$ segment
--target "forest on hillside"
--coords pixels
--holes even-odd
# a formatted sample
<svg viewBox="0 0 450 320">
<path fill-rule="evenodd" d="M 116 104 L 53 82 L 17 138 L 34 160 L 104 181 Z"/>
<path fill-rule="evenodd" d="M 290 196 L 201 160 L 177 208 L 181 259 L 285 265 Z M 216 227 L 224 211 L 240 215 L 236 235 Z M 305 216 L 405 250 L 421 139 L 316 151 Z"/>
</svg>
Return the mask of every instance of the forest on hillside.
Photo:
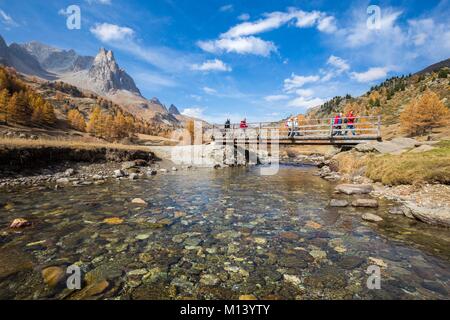
<svg viewBox="0 0 450 320">
<path fill-rule="evenodd" d="M 82 132 L 86 132 L 93 136 L 110 141 L 116 141 L 133 136 L 137 133 L 150 134 L 168 134 L 171 130 L 138 118 L 126 112 L 119 106 L 106 99 L 99 97 L 94 94 L 85 94 L 76 87 L 62 82 L 48 82 L 41 84 L 37 87 L 27 84 L 14 69 L 0 66 L 0 124 L 11 126 L 20 126 L 51 129 L 61 126 Z M 76 98 L 83 98 L 89 102 L 88 107 L 81 110 Z M 57 114 L 62 116 L 58 118 Z"/>
</svg>

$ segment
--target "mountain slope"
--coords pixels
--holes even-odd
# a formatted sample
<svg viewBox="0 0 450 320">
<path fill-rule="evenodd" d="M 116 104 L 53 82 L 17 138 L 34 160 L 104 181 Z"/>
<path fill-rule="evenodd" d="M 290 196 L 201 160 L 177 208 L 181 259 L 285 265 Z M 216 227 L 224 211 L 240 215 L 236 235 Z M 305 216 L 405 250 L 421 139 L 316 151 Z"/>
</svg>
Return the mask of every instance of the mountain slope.
<svg viewBox="0 0 450 320">
<path fill-rule="evenodd" d="M 31 55 L 35 57 L 44 69 L 50 71 L 60 74 L 60 73 L 73 72 L 89 69 L 94 61 L 94 57 L 78 55 L 74 50 L 61 50 L 35 41 L 20 45 Z"/>
<path fill-rule="evenodd" d="M 445 60 L 444 60 L 430 66 L 416 73 L 416 75 L 421 75 L 439 70 L 446 67 L 446 68 L 450 68 L 450 58 Z"/>
<path fill-rule="evenodd" d="M 20 45 L 16 44 L 7 45 L 0 35 L 0 63 L 14 68 L 19 72 L 25 75 L 34 76 L 48 80 L 59 80 L 74 86 L 84 91 L 88 91 L 105 98 L 119 105 L 126 111 L 137 117 L 145 120 L 158 122 L 165 125 L 180 126 L 180 121 L 157 99 L 148 100 L 143 96 L 132 78 L 125 70 L 120 68 L 112 51 L 108 51 L 102 48 L 95 57 L 78 55 L 74 50 L 62 50 L 34 41 Z"/>
<path fill-rule="evenodd" d="M 9 47 L 6 43 L 4 39 L 0 36 L 0 62 L 4 65 L 15 68 L 19 72 L 29 75 L 37 76 L 46 79 L 55 79 L 54 75 L 44 70 L 36 58 L 28 53 L 26 50 L 16 43 L 12 43 Z"/>
<path fill-rule="evenodd" d="M 310 109 L 306 116 L 310 118 L 329 118 L 333 117 L 338 113 L 353 110 L 359 115 L 381 115 L 383 126 L 385 130 L 383 136 L 387 138 L 401 135 L 400 124 L 400 115 L 409 103 L 416 100 L 423 95 L 426 90 L 430 90 L 436 93 L 445 106 L 450 107 L 450 81 L 448 75 L 450 71 L 446 66 L 449 60 L 444 61 L 431 66 L 414 75 L 395 77 L 386 80 L 380 84 L 373 87 L 366 93 L 359 97 L 336 97 L 318 107 Z"/>
</svg>

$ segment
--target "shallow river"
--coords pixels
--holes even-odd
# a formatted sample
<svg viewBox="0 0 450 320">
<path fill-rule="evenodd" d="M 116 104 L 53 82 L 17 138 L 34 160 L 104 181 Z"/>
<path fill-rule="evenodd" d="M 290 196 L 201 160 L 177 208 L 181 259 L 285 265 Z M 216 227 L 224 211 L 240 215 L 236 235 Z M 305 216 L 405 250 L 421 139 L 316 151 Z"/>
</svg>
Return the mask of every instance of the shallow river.
<svg viewBox="0 0 450 320">
<path fill-rule="evenodd" d="M 350 197 L 333 195 L 334 185 L 313 175 L 313 168 L 282 166 L 277 176 L 260 176 L 255 168 L 234 168 L 222 170 L 204 170 L 182 171 L 136 181 L 114 181 L 100 185 L 49 190 L 27 189 L 20 192 L 0 192 L 0 293 L 0 299 L 76 299 L 99 298 L 142 299 L 237 299 L 245 294 L 260 299 L 448 299 L 450 290 L 450 233 L 448 229 L 431 227 L 404 217 L 387 214 L 392 203 L 381 202 L 380 209 L 328 208 L 330 198 L 354 199 Z M 63 270 L 74 264 L 80 267 L 85 290 L 74 292 L 66 288 L 66 278 L 51 287 L 43 282 L 42 270 L 55 265 Z M 31 227 L 16 232 L 6 229 L 12 220 L 21 216 L 33 222 Z M 360 216 L 367 210 L 384 218 L 383 222 L 376 224 L 363 221 Z M 376 289 L 376 282 L 367 269 L 380 271 L 380 289 Z M 148 202 L 147 207 L 131 204 L 133 198 L 141 198 Z"/>
</svg>

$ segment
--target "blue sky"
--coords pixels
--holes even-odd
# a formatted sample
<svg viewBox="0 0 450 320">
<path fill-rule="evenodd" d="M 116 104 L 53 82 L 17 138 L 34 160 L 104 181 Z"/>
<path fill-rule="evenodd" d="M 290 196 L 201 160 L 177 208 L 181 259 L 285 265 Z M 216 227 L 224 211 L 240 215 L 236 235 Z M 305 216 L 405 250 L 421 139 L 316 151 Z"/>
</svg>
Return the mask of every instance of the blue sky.
<svg viewBox="0 0 450 320">
<path fill-rule="evenodd" d="M 166 0 L 138 1 L 128 0 L 10 1 L 0 0 L 0 33 L 9 43 L 35 40 L 61 48 L 72 48 L 81 54 L 95 55 L 101 46 L 113 50 L 120 65 L 132 75 L 143 94 L 149 98 L 156 96 L 166 105 L 175 104 L 186 114 L 221 122 L 228 116 L 235 122 L 246 116 L 249 121 L 261 121 L 282 118 L 291 114 L 302 113 L 334 96 L 347 94 L 358 95 L 388 77 L 413 72 L 450 56 L 450 4 L 448 0 L 434 1 L 403 1 L 247 0 L 243 1 L 195 0 Z M 81 30 L 68 30 L 63 12 L 69 5 L 80 5 L 82 21 Z M 381 10 L 380 19 L 368 27 L 367 7 L 376 4 Z"/>
</svg>

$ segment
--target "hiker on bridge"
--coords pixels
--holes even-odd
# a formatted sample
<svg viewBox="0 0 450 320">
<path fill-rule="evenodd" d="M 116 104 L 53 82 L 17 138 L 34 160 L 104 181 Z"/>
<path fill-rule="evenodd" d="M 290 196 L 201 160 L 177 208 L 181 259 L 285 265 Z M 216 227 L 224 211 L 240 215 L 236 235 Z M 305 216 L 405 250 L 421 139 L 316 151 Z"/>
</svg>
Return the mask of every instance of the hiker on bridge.
<svg viewBox="0 0 450 320">
<path fill-rule="evenodd" d="M 293 122 L 292 118 L 288 118 L 288 120 L 286 122 L 286 126 L 288 130 L 288 136 L 289 138 L 293 137 Z"/>
<path fill-rule="evenodd" d="M 332 135 L 334 136 L 339 135 L 339 136 L 342 135 L 342 121 L 343 123 L 342 115 L 343 117 L 342 113 L 339 113 L 339 114 L 335 116 L 334 120 L 332 120 L 333 122 L 333 131 Z"/>
<path fill-rule="evenodd" d="M 244 118 L 240 123 L 240 128 L 243 129 L 247 129 L 248 127 L 247 120 Z"/>
<path fill-rule="evenodd" d="M 352 109 L 352 111 L 349 112 L 346 117 L 346 126 L 345 135 L 349 134 L 348 133 L 348 131 L 351 131 L 353 136 L 357 135 L 356 134 L 355 126 L 355 122 L 356 118 Z"/>
</svg>

